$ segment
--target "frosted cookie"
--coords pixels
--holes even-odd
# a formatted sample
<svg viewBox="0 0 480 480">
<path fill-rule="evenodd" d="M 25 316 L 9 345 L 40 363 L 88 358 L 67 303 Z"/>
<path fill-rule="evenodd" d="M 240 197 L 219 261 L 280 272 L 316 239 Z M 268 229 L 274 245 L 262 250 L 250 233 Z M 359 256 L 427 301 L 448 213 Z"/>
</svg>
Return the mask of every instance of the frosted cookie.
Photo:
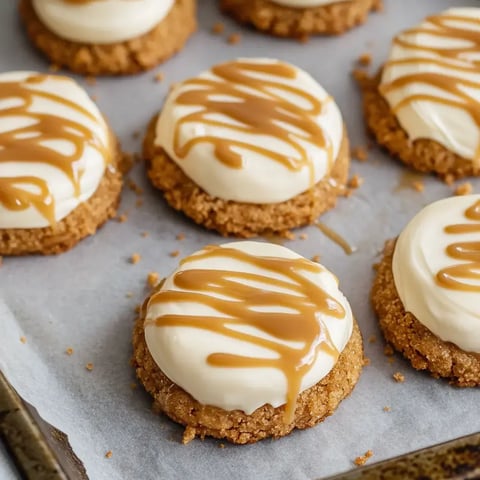
<svg viewBox="0 0 480 480">
<path fill-rule="evenodd" d="M 480 315 L 478 307 L 480 299 L 480 195 L 446 198 L 427 206 L 411 221 L 396 241 L 387 242 L 383 259 L 379 266 L 372 292 L 372 301 L 386 339 L 411 362 L 415 369 L 430 371 L 433 376 L 447 378 L 451 383 L 464 387 L 480 386 Z"/>
<path fill-rule="evenodd" d="M 196 0 L 20 0 L 20 12 L 32 43 L 40 50 L 56 65 L 68 68 L 77 73 L 94 75 L 105 74 L 132 74 L 149 69 L 164 61 L 182 48 L 196 28 Z"/>
<path fill-rule="evenodd" d="M 364 363 L 362 339 L 347 300 L 339 290 L 336 277 L 319 264 L 312 262 L 281 246 L 265 243 L 244 241 L 208 247 L 184 259 L 180 265 L 146 301 L 134 328 L 133 339 L 134 353 L 133 362 L 138 378 L 154 399 L 154 407 L 185 427 L 184 444 L 197 436 L 223 438 L 237 444 L 252 443 L 267 437 L 282 437 L 293 430 L 311 427 L 333 413 L 337 406 L 354 388 Z"/>
<path fill-rule="evenodd" d="M 356 26 L 365 22 L 370 11 L 381 9 L 383 0 L 220 0 L 221 10 L 231 15 L 242 23 L 251 24 L 260 31 L 264 31 L 277 36 L 302 38 L 314 34 L 340 34 Z"/>
<path fill-rule="evenodd" d="M 194 78 L 177 85 L 168 97 L 160 115 L 151 122 L 144 144 L 144 155 L 148 164 L 148 174 L 154 186 L 162 190 L 168 203 L 174 208 L 182 211 L 197 223 L 226 235 L 245 237 L 271 232 L 280 233 L 292 228 L 314 222 L 319 215 L 335 205 L 337 196 L 343 193 L 350 161 L 347 135 L 340 112 L 332 97 L 307 73 L 291 65 L 270 59 L 240 59 L 218 65 Z"/>
<path fill-rule="evenodd" d="M 364 107 L 367 124 L 379 144 L 406 164 L 423 172 L 435 172 L 442 177 L 462 177 L 468 175 L 480 175 L 480 41 L 480 8 L 455 8 L 427 18 L 419 26 L 403 32 L 394 39 L 389 58 L 378 76 L 361 80 L 361 85 L 364 91 Z"/>
<path fill-rule="evenodd" d="M 115 214 L 122 185 L 122 176 L 120 170 L 122 158 L 116 139 L 97 107 L 82 88 L 69 78 L 28 72 L 0 73 L 0 185 L 0 255 L 20 255 L 33 253 L 52 254 L 68 250 L 83 238 L 94 233 L 98 227 Z"/>
</svg>

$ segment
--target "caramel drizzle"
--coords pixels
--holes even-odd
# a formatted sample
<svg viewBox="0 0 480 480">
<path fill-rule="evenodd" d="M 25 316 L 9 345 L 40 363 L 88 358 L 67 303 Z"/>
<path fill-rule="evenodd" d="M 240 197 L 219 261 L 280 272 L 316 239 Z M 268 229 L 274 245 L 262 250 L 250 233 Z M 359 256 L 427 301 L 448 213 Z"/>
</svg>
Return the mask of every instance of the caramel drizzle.
<svg viewBox="0 0 480 480">
<path fill-rule="evenodd" d="M 276 353 L 279 357 L 271 359 L 236 355 L 226 352 L 217 352 L 208 356 L 207 363 L 217 368 L 276 368 L 282 371 L 287 380 L 287 402 L 284 420 L 288 423 L 292 421 L 303 378 L 309 372 L 321 350 L 337 359 L 339 354 L 330 337 L 329 333 L 321 324 L 318 317 L 322 313 L 342 320 L 346 314 L 344 307 L 317 285 L 303 276 L 302 272 L 319 273 L 322 267 L 305 259 L 288 259 L 273 257 L 259 257 L 231 248 L 210 246 L 201 253 L 185 259 L 182 264 L 193 261 L 223 258 L 238 261 L 257 267 L 277 276 L 281 275 L 284 279 L 273 278 L 272 275 L 237 272 L 225 270 L 211 270 L 193 269 L 176 273 L 174 283 L 177 287 L 188 291 L 162 290 L 151 297 L 150 305 L 172 302 L 179 303 L 191 302 L 211 307 L 223 316 L 217 317 L 193 315 L 168 314 L 146 322 L 145 325 L 185 327 L 194 327 L 267 349 Z M 261 338 L 252 333 L 242 333 L 232 328 L 236 327 L 252 327 L 270 335 L 270 339 Z M 268 312 L 254 310 L 272 306 L 289 310 L 285 312 Z M 303 346 L 295 348 L 280 342 L 301 342 Z M 274 287 L 281 288 L 282 292 L 270 291 Z M 223 298 L 214 298 L 213 294 L 220 294 Z M 248 286 L 248 281 L 256 283 Z"/>
<path fill-rule="evenodd" d="M 330 169 L 333 164 L 334 155 L 332 142 L 315 120 L 329 100 L 323 103 L 319 99 L 299 88 L 284 84 L 279 80 L 288 80 L 296 78 L 296 69 L 284 63 L 260 64 L 245 60 L 229 62 L 213 67 L 212 72 L 219 78 L 213 79 L 195 78 L 182 83 L 190 89 L 180 94 L 175 101 L 178 105 L 202 108 L 187 115 L 177 122 L 174 139 L 174 151 L 180 159 L 184 159 L 195 145 L 203 143 L 213 144 L 215 157 L 223 164 L 234 169 L 241 169 L 243 165 L 242 155 L 237 150 L 241 149 L 260 154 L 283 165 L 291 171 L 299 171 L 305 166 L 309 169 L 311 186 L 314 184 L 314 164 L 302 142 L 308 142 L 326 150 Z M 190 122 L 197 122 L 206 125 L 226 129 L 233 134 L 240 133 L 274 137 L 290 145 L 299 157 L 290 156 L 273 151 L 268 145 L 268 141 L 262 146 L 255 146 L 248 142 L 234 139 L 225 134 L 211 135 L 202 135 L 201 130 L 196 137 L 181 145 L 181 127 Z M 283 98 L 286 94 L 294 94 L 306 102 L 310 107 L 304 108 Z M 211 118 L 213 114 L 221 114 L 236 123 Z M 259 78 L 251 74 L 262 74 L 278 78 L 279 82 L 263 76 Z M 218 96 L 229 96 L 231 100 L 218 98 Z"/>
<path fill-rule="evenodd" d="M 41 98 L 72 109 L 93 121 L 98 122 L 97 118 L 83 107 L 56 94 L 29 88 L 29 85 L 42 83 L 47 79 L 54 78 L 64 82 L 66 78 L 43 75 L 34 75 L 21 82 L 0 82 L 0 102 L 14 99 L 21 103 L 12 107 L 0 109 L 0 119 L 18 117 L 32 120 L 31 124 L 12 130 L 0 133 L 0 164 L 12 162 L 32 162 L 46 164 L 61 170 L 68 178 L 72 184 L 75 196 L 79 197 L 81 193 L 81 179 L 84 172 L 83 156 L 87 146 L 92 146 L 100 152 L 107 163 L 108 151 L 89 128 L 75 121 L 50 113 L 30 111 L 35 98 Z M 48 221 L 51 226 L 55 225 L 55 201 L 47 181 L 35 176 L 23 176 L 21 177 L 0 177 L 0 204 L 8 210 L 17 211 L 24 211 L 32 206 Z M 66 155 L 46 146 L 45 142 L 55 140 L 67 141 L 73 148 L 73 153 Z"/>
<path fill-rule="evenodd" d="M 450 244 L 446 249 L 446 253 L 453 259 L 458 260 L 462 263 L 448 267 L 438 272 L 436 278 L 437 282 L 441 287 L 453 290 L 468 292 L 480 292 L 480 286 L 478 282 L 480 279 L 480 241 L 475 241 L 471 242 L 461 242 Z M 445 227 L 444 231 L 448 234 L 459 234 L 480 233 L 480 200 L 465 211 L 465 217 L 477 223 L 456 224 Z M 461 281 L 466 279 L 476 281 L 476 285 Z"/>
<path fill-rule="evenodd" d="M 448 95 L 453 95 L 455 99 L 445 98 L 440 94 L 410 94 L 396 104 L 392 109 L 394 113 L 415 101 L 427 101 L 462 109 L 467 112 L 480 130 L 480 102 L 468 94 L 464 89 L 469 88 L 480 89 L 480 82 L 466 79 L 464 73 L 480 74 L 480 60 L 465 59 L 466 54 L 480 54 L 480 20 L 451 14 L 431 16 L 425 19 L 436 28 L 432 29 L 422 26 L 408 30 L 394 39 L 394 44 L 408 49 L 436 55 L 438 58 L 424 57 L 414 57 L 388 61 L 383 68 L 388 68 L 398 65 L 404 65 L 422 63 L 446 68 L 457 73 L 438 73 L 432 72 L 414 73 L 402 76 L 389 83 L 381 84 L 379 89 L 383 96 L 397 89 L 416 83 L 426 84 Z M 445 48 L 413 43 L 408 39 L 408 35 L 419 35 L 421 34 L 438 37 L 441 39 L 468 42 L 468 46 Z M 449 22 L 460 22 L 476 26 L 475 30 L 448 25 Z M 480 142 L 474 160 L 480 163 Z"/>
</svg>

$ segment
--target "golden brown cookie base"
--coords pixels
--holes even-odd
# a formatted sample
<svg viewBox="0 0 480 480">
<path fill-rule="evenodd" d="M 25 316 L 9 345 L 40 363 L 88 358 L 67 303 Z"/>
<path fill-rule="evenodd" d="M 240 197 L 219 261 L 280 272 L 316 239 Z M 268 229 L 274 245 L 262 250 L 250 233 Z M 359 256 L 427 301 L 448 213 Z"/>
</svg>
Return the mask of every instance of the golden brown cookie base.
<svg viewBox="0 0 480 480">
<path fill-rule="evenodd" d="M 122 187 L 123 155 L 115 139 L 114 144 L 114 153 L 111 167 L 107 167 L 103 178 L 93 196 L 73 210 L 69 215 L 52 227 L 25 229 L 0 229 L 0 255 L 10 256 L 17 255 L 40 254 L 46 255 L 62 253 L 69 250 L 85 237 L 92 235 L 109 219 L 115 217 Z"/>
<path fill-rule="evenodd" d="M 472 161 L 459 156 L 449 150 L 437 142 L 429 139 L 418 139 L 412 142 L 403 128 L 402 128 L 387 102 L 379 92 L 378 88 L 380 83 L 381 73 L 373 78 L 362 75 L 358 79 L 363 95 L 364 114 L 368 128 L 378 143 L 387 149 L 389 153 L 398 158 L 407 165 L 421 172 L 436 173 L 443 179 L 448 176 L 452 179 L 468 176 L 480 176 L 480 166 L 475 166 Z"/>
<path fill-rule="evenodd" d="M 52 63 L 60 67 L 65 67 L 76 73 L 91 75 L 111 75 L 132 74 L 147 70 L 166 60 L 181 49 L 196 28 L 196 0 L 177 0 L 169 13 L 154 29 L 147 33 L 131 40 L 106 45 L 84 44 L 63 39 L 48 29 L 39 19 L 32 5 L 31 0 L 20 0 L 20 13 L 32 43 L 50 59 Z"/>
<path fill-rule="evenodd" d="M 308 8 L 293 8 L 276 4 L 268 0 L 220 0 L 221 10 L 231 15 L 240 22 L 250 24 L 259 30 L 278 36 L 285 37 L 302 38 L 314 34 L 340 34 L 366 21 L 368 14 L 371 10 L 379 10 L 382 6 L 382 0 L 352 0 L 345 2 Z"/>
<path fill-rule="evenodd" d="M 447 378 L 452 384 L 462 387 L 474 387 L 480 385 L 480 355 L 463 351 L 453 344 L 441 340 L 422 324 L 410 313 L 406 312 L 398 295 L 394 282 L 392 267 L 392 263 L 395 241 L 391 240 L 386 243 L 383 259 L 379 265 L 376 278 L 373 285 L 371 296 L 373 306 L 378 316 L 381 328 L 387 341 L 407 358 L 416 370 L 428 370 L 435 378 L 442 377 Z"/>
<path fill-rule="evenodd" d="M 351 338 L 331 372 L 317 384 L 302 393 L 298 399 L 293 422 L 288 425 L 284 423 L 284 406 L 276 408 L 265 404 L 250 415 L 238 410 L 228 411 L 215 407 L 202 405 L 181 388 L 167 378 L 155 363 L 149 352 L 145 341 L 143 324 L 144 313 L 137 319 L 133 333 L 133 344 L 134 354 L 131 362 L 135 368 L 137 377 L 154 399 L 153 407 L 156 412 L 162 412 L 178 423 L 186 427 L 182 443 L 187 443 L 197 436 L 201 437 L 210 436 L 239 444 L 253 443 L 268 437 L 278 438 L 289 434 L 294 428 L 303 429 L 312 427 L 334 413 L 339 403 L 350 394 L 357 382 L 364 364 L 362 337 L 356 321 Z"/>
<path fill-rule="evenodd" d="M 287 201 L 275 204 L 252 204 L 223 200 L 211 196 L 192 181 L 162 149 L 154 146 L 156 118 L 150 124 L 144 143 L 144 155 L 148 163 L 148 175 L 153 185 L 164 192 L 165 199 L 174 209 L 182 211 L 197 223 L 209 229 L 215 230 L 225 236 L 232 235 L 246 238 L 263 234 L 283 234 L 292 228 L 314 223 L 319 215 L 335 206 L 337 196 L 345 193 L 345 186 L 347 179 L 350 160 L 348 139 L 345 132 L 341 147 L 336 161 L 329 176 L 318 183 L 310 190 Z"/>
</svg>

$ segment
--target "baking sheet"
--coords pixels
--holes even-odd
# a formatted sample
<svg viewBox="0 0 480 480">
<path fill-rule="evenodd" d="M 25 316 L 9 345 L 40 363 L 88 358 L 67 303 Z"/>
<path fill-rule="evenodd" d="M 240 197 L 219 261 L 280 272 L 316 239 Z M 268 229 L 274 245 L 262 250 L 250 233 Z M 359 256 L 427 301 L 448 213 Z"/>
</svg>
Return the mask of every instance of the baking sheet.
<svg viewBox="0 0 480 480">
<path fill-rule="evenodd" d="M 480 430 L 479 389 L 461 390 L 412 370 L 399 356 L 392 365 L 383 354 L 384 345 L 368 300 L 373 273 L 372 264 L 376 261 L 385 239 L 394 237 L 417 210 L 434 200 L 450 195 L 453 189 L 427 176 L 424 193 L 401 187 L 405 170 L 381 151 L 371 151 L 368 163 L 352 162 L 352 173 L 359 173 L 366 181 L 350 199 L 340 199 L 337 208 L 321 219 L 359 249 L 350 257 L 313 226 L 297 231 L 309 235 L 307 240 L 288 241 L 285 245 L 308 257 L 319 254 L 323 263 L 338 275 L 342 289 L 349 299 L 364 334 L 366 354 L 371 360 L 354 392 L 323 425 L 274 441 L 267 440 L 251 446 L 236 447 L 214 440 L 196 441 L 184 447 L 180 443 L 182 428 L 150 411 L 150 399 L 141 388 L 131 389 L 135 380 L 129 361 L 131 354 L 130 338 L 136 307 L 148 292 L 145 278 L 151 270 L 166 276 L 179 262 L 169 254 L 178 249 L 182 256 L 223 239 L 196 226 L 166 206 L 160 194 L 147 185 L 141 164 L 136 166 L 130 176 L 145 189 L 143 207 L 135 208 L 136 195 L 126 187 L 120 211 L 129 213 L 126 223 L 111 222 L 68 254 L 57 257 L 6 258 L 0 270 L 0 368 L 21 396 L 34 405 L 45 420 L 65 432 L 92 479 L 169 478 L 257 478 L 315 479 L 354 468 L 353 459 L 371 449 L 376 461 Z M 417 22 L 426 15 L 454 5 L 479 6 L 475 0 L 386 0 L 385 13 L 372 15 L 367 25 L 338 38 L 315 38 L 305 45 L 292 41 L 273 39 L 245 29 L 220 16 L 214 0 L 199 0 L 200 30 L 182 53 L 153 72 L 131 78 L 99 79 L 94 87 L 84 83 L 108 117 L 127 151 L 140 151 L 140 141 L 133 132 L 143 132 L 149 119 L 160 108 L 170 83 L 189 77 L 217 62 L 240 56 L 268 56 L 290 61 L 310 72 L 336 99 L 343 112 L 353 146 L 366 144 L 358 91 L 350 74 L 360 53 L 371 52 L 378 66 L 387 53 L 389 40 L 394 33 Z M 45 71 L 48 64 L 31 49 L 18 23 L 14 0 L 0 2 L 0 71 L 23 69 Z M 226 23 L 226 34 L 213 37 L 209 30 L 217 20 Z M 227 34 L 242 32 L 242 41 L 236 45 L 227 44 Z M 399 370 L 406 376 L 405 384 L 396 384 L 391 375 Z M 137 265 L 128 263 L 133 252 L 143 256 Z M 166 75 L 162 84 L 153 80 L 156 72 Z M 175 240 L 178 233 L 185 233 L 185 241 Z M 64 353 L 69 346 L 75 350 L 71 357 Z M 89 362 L 95 364 L 91 373 L 84 367 Z M 480 181 L 472 181 L 477 192 L 480 188 Z M 376 334 L 375 344 L 366 340 Z"/>
</svg>

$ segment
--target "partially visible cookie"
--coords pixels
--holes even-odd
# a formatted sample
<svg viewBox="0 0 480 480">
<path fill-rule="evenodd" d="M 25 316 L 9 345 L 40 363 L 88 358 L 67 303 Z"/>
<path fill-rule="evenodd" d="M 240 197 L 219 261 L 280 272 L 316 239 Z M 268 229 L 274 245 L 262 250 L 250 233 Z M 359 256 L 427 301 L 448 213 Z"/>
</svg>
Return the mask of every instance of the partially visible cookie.
<svg viewBox="0 0 480 480">
<path fill-rule="evenodd" d="M 71 248 L 81 239 L 92 234 L 106 221 L 115 215 L 122 186 L 123 157 L 116 139 L 98 108 L 81 87 L 69 78 L 28 72 L 13 72 L 0 74 L 0 97 L 6 101 L 0 106 L 0 144 L 5 146 L 0 151 L 0 255 L 51 254 L 61 253 Z M 9 101 L 17 102 L 13 107 Z"/>
<path fill-rule="evenodd" d="M 472 35 L 480 35 L 480 8 L 455 8 L 427 18 L 418 26 L 403 32 L 394 39 L 389 59 L 375 78 L 361 77 L 360 83 L 364 96 L 364 109 L 367 125 L 379 144 L 410 167 L 423 172 L 435 172 L 441 177 L 457 178 L 480 174 L 480 87 L 477 57 L 479 52 L 478 45 L 474 45 Z"/>
<path fill-rule="evenodd" d="M 144 143 L 144 155 L 147 161 L 148 175 L 154 186 L 162 190 L 168 203 L 205 227 L 227 235 L 247 237 L 269 233 L 281 234 L 290 229 L 314 222 L 319 215 L 335 205 L 337 197 L 345 192 L 350 159 L 348 139 L 340 112 L 334 101 L 312 77 L 292 65 L 269 59 L 242 59 L 214 66 L 210 70 L 180 84 L 171 92 L 160 115 L 150 125 Z"/>
<path fill-rule="evenodd" d="M 379 10 L 383 4 L 382 0 L 220 0 L 221 9 L 235 18 L 242 23 L 250 24 L 259 30 L 278 36 L 285 37 L 302 38 L 317 34 L 341 34 L 350 29 L 365 22 L 371 10 Z"/>
<path fill-rule="evenodd" d="M 383 258 L 378 267 L 371 294 L 372 302 L 386 340 L 409 360 L 415 369 L 429 371 L 433 376 L 446 378 L 453 384 L 463 387 L 480 386 L 480 315 L 478 309 L 480 297 L 480 275 L 478 271 L 480 254 L 480 194 L 461 197 L 453 197 L 433 203 L 421 211 L 408 225 L 397 240 L 387 242 Z"/>
<path fill-rule="evenodd" d="M 186 427 L 183 440 L 185 444 L 196 437 L 212 436 L 239 444 L 253 443 L 268 437 L 282 437 L 295 429 L 312 427 L 333 413 L 339 404 L 354 388 L 364 364 L 362 338 L 347 301 L 338 288 L 336 278 L 322 266 L 305 259 L 282 246 L 253 242 L 238 242 L 207 248 L 184 259 L 179 267 L 145 302 L 133 332 L 133 364 L 138 378 L 154 399 L 154 408 Z"/>
<path fill-rule="evenodd" d="M 60 67 L 65 67 L 76 73 L 91 75 L 106 75 L 134 74 L 154 67 L 182 49 L 188 39 L 196 29 L 196 0 L 145 0 L 127 1 L 119 0 L 106 2 L 99 0 L 88 0 L 84 2 L 77 2 L 70 0 L 20 0 L 20 12 L 28 34 L 33 44 L 49 58 L 52 63 Z"/>
</svg>

